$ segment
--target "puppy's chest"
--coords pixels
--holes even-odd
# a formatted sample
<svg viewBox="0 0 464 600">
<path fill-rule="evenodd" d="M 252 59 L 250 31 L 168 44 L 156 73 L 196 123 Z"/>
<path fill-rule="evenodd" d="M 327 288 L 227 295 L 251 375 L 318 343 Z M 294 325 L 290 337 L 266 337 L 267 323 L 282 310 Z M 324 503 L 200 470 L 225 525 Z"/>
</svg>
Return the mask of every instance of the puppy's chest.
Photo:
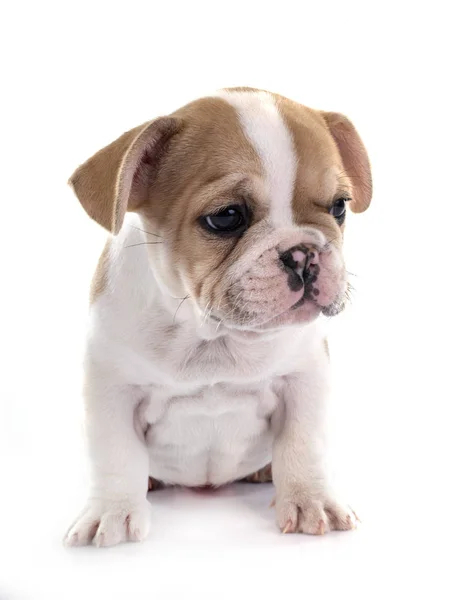
<svg viewBox="0 0 464 600">
<path fill-rule="evenodd" d="M 170 396 L 168 390 L 161 388 L 154 390 L 144 409 L 142 417 L 146 433 L 145 437 L 150 455 L 150 474 L 166 482 L 192 486 L 209 484 L 218 485 L 240 478 L 265 465 L 270 459 L 272 438 L 269 419 L 279 402 L 270 385 L 244 386 L 217 384 L 199 388 L 188 394 Z"/>
<path fill-rule="evenodd" d="M 282 340 L 263 340 L 254 344 L 224 336 L 216 339 L 202 340 L 187 326 L 171 327 L 151 332 L 144 331 L 141 354 L 156 372 L 155 381 L 173 385 L 180 384 L 189 386 L 201 384 L 232 383 L 247 383 L 251 384 L 283 374 L 287 369 L 295 353 L 295 348 L 292 339 L 282 345 Z M 282 346 L 286 348 L 282 353 Z"/>
</svg>

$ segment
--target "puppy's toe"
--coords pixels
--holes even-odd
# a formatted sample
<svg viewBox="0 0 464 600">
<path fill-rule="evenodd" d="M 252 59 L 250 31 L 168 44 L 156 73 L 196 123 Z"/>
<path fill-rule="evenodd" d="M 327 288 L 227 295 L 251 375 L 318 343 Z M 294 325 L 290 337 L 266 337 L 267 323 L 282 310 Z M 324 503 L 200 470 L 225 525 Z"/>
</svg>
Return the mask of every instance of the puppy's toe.
<svg viewBox="0 0 464 600">
<path fill-rule="evenodd" d="M 80 546 L 89 544 L 93 542 L 98 547 L 105 547 L 112 546 L 124 541 L 141 541 L 148 535 L 150 524 L 150 504 L 146 500 L 135 503 L 125 501 L 121 502 L 113 502 L 91 501 L 65 536 L 64 544 L 68 546 Z"/>
<path fill-rule="evenodd" d="M 127 527 L 126 523 L 128 516 L 125 511 L 118 510 L 117 512 L 106 512 L 101 516 L 101 520 L 94 539 L 94 542 L 97 547 L 107 547 L 116 545 L 122 541 L 126 540 Z"/>
<path fill-rule="evenodd" d="M 321 535 L 334 530 L 348 530 L 356 528 L 357 519 L 353 511 L 348 507 L 333 499 L 329 494 L 315 497 L 310 494 L 300 492 L 277 497 L 276 510 L 277 523 L 282 533 L 293 533 L 297 532 L 315 535 Z"/>
<path fill-rule="evenodd" d="M 325 512 L 329 519 L 330 525 L 332 530 L 341 530 L 339 531 L 355 529 L 359 520 L 354 512 L 351 508 L 347 506 L 334 501 L 328 501 L 325 506 Z"/>
<path fill-rule="evenodd" d="M 149 515 L 147 519 L 147 517 L 139 511 L 135 511 L 127 517 L 127 530 L 128 540 L 132 542 L 137 542 L 141 541 L 146 538 L 149 532 L 150 524 L 150 520 Z"/>
<path fill-rule="evenodd" d="M 299 510 L 299 516 L 298 531 L 302 533 L 314 535 L 322 535 L 331 530 L 331 529 L 328 517 L 324 510 L 323 504 L 319 501 L 315 500 Z"/>
<path fill-rule="evenodd" d="M 276 499 L 275 503 L 276 511 L 277 523 L 280 529 L 284 533 L 294 533 L 297 531 L 299 518 L 299 508 L 297 504 L 289 499 Z"/>
<path fill-rule="evenodd" d="M 95 535 L 99 525 L 99 521 L 96 515 L 94 515 L 90 512 L 84 511 L 81 515 L 70 528 L 64 538 L 64 544 L 68 546 L 83 546 L 91 543 Z"/>
</svg>

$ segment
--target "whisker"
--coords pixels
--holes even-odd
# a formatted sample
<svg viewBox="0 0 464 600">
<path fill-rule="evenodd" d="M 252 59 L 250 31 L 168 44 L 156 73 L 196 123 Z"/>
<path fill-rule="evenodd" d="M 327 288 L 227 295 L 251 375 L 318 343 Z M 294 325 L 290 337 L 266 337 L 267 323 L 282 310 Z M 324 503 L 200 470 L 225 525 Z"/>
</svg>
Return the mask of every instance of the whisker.
<svg viewBox="0 0 464 600">
<path fill-rule="evenodd" d="M 202 320 L 200 325 L 201 327 L 205 326 L 206 323 L 209 318 L 210 315 L 212 310 L 212 306 L 210 309 L 210 305 L 211 301 L 208 301 L 208 302 L 203 312 Z"/>
<path fill-rule="evenodd" d="M 123 247 L 125 248 L 128 248 L 143 245 L 148 245 L 161 244 L 164 242 L 141 242 L 139 243 L 131 244 L 127 246 Z"/>
<path fill-rule="evenodd" d="M 330 240 L 326 242 L 326 243 L 322 248 L 322 252 L 326 251 L 329 248 L 330 244 L 336 240 L 336 237 L 335 237 Z"/>
<path fill-rule="evenodd" d="M 189 297 L 189 295 L 188 295 L 184 297 L 179 304 L 175 312 L 173 319 L 173 324 L 175 324 L 175 320 L 178 312 L 182 305 Z"/>
<path fill-rule="evenodd" d="M 236 311 L 238 304 L 241 300 L 243 295 L 244 295 L 245 291 L 243 288 L 236 296 L 233 303 L 232 307 L 230 309 L 228 316 L 230 315 L 234 315 Z"/>
<path fill-rule="evenodd" d="M 223 323 L 225 317 L 221 317 L 223 318 L 217 319 L 217 321 L 216 332 L 217 332 L 219 328 Z M 217 311 L 219 311 L 221 306 L 221 300 L 219 300 L 219 302 L 216 308 Z M 208 317 L 209 316 L 212 314 L 213 308 L 212 306 L 211 306 Z"/>
<path fill-rule="evenodd" d="M 133 225 L 131 225 L 131 227 L 137 230 L 145 233 L 149 235 L 151 235 L 155 237 L 161 238 L 161 236 L 157 234 L 152 233 L 140 228 Z"/>
</svg>

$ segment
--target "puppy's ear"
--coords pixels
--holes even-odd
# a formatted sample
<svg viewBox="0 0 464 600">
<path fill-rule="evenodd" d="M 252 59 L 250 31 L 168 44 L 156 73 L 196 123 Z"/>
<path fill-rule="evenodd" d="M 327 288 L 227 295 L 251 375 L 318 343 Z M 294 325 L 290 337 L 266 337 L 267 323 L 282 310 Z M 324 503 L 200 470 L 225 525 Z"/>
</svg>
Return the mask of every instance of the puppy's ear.
<svg viewBox="0 0 464 600">
<path fill-rule="evenodd" d="M 89 216 L 110 232 L 116 235 L 121 228 L 126 211 L 134 211 L 146 201 L 151 176 L 159 163 L 168 142 L 172 135 L 180 130 L 181 124 L 179 120 L 171 117 L 162 117 L 125 133 L 115 141 L 98 152 L 75 170 L 69 181 L 76 195 Z"/>
<path fill-rule="evenodd" d="M 367 152 L 359 135 L 350 121 L 342 114 L 330 112 L 322 112 L 323 117 L 337 145 L 344 165 L 345 173 L 351 180 L 353 188 L 353 198 L 349 205 L 353 212 L 358 213 L 365 211 L 369 207 L 372 196 L 372 182 L 371 171 Z"/>
</svg>

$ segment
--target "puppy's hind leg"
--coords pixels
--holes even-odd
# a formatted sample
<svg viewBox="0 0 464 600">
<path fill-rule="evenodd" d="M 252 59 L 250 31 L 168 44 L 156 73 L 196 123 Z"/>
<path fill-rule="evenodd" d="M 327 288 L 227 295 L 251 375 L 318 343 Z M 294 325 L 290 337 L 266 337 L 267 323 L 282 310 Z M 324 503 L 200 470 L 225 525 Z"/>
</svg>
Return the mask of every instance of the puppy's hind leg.
<svg viewBox="0 0 464 600">
<path fill-rule="evenodd" d="M 272 464 L 270 463 L 258 471 L 257 471 L 245 477 L 240 481 L 251 483 L 268 483 L 273 481 L 272 474 Z"/>
<path fill-rule="evenodd" d="M 148 482 L 148 492 L 150 492 L 158 490 L 163 488 L 164 486 L 162 482 L 150 476 L 149 475 Z"/>
</svg>

